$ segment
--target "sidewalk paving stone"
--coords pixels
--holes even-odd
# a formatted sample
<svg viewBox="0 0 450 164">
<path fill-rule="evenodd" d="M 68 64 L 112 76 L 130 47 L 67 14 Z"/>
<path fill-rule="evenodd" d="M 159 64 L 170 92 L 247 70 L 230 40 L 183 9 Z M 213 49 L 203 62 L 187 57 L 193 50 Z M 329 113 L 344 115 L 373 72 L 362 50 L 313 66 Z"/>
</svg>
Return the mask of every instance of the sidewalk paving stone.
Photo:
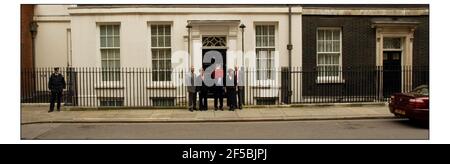
<svg viewBox="0 0 450 164">
<path fill-rule="evenodd" d="M 47 113 L 48 107 L 26 105 L 21 107 L 21 119 L 22 123 L 57 122 L 133 122 L 159 122 L 182 121 L 186 122 L 193 121 L 253 121 L 276 120 L 290 120 L 313 119 L 336 119 L 375 118 L 380 118 L 393 117 L 386 106 L 372 106 L 342 107 L 338 106 L 322 107 L 318 106 L 278 108 L 244 108 L 243 110 L 229 111 L 226 109 L 223 111 L 218 110 L 198 111 L 191 112 L 186 109 L 117 109 L 65 110 L 58 112 Z"/>
</svg>

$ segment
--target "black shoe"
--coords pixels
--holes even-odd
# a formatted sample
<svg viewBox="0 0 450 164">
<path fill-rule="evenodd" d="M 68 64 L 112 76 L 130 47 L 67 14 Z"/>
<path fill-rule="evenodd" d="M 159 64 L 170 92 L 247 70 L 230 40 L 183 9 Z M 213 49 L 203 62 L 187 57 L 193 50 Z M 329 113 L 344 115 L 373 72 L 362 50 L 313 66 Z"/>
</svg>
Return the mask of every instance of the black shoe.
<svg viewBox="0 0 450 164">
<path fill-rule="evenodd" d="M 223 111 L 223 108 L 220 108 L 221 111 Z"/>
<path fill-rule="evenodd" d="M 193 112 L 193 110 L 191 109 L 188 110 L 191 112 Z"/>
<path fill-rule="evenodd" d="M 49 110 L 48 113 L 54 112 L 53 111 L 53 110 Z"/>
</svg>

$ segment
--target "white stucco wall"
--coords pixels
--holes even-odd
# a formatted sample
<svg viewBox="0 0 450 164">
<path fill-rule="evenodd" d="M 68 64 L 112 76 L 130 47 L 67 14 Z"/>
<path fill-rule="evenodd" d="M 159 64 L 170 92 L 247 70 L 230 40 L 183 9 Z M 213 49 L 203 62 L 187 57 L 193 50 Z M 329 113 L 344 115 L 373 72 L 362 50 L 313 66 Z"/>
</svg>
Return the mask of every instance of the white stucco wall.
<svg viewBox="0 0 450 164">
<path fill-rule="evenodd" d="M 286 45 L 288 44 L 288 18 L 287 14 L 269 15 L 260 14 L 256 15 L 212 14 L 170 15 L 139 15 L 123 14 L 119 15 L 92 15 L 75 16 L 71 17 L 72 26 L 73 66 L 80 67 L 100 67 L 99 34 L 98 24 L 105 23 L 115 23 L 120 24 L 121 56 L 121 67 L 150 67 L 150 38 L 149 23 L 156 22 L 172 23 L 172 46 L 173 58 L 177 58 L 186 57 L 180 51 L 185 52 L 187 49 L 184 37 L 187 36 L 187 32 L 186 25 L 188 20 L 239 20 L 247 26 L 245 30 L 245 45 L 246 57 L 254 58 L 255 42 L 255 23 L 261 23 L 266 22 L 276 24 L 276 50 L 279 51 L 280 55 L 276 63 L 276 67 L 288 65 L 288 61 Z M 201 38 L 198 36 L 207 35 L 228 35 L 228 27 L 223 28 L 219 26 L 213 26 L 208 25 L 200 26 L 197 30 L 199 33 L 197 37 L 193 34 L 191 42 L 192 52 L 194 56 L 194 62 L 197 68 L 201 63 Z M 292 28 L 292 41 L 294 45 L 293 54 L 293 60 L 297 60 L 294 65 L 300 66 L 301 60 L 301 16 L 294 14 Z M 241 53 L 241 31 L 236 27 L 237 37 L 228 36 L 228 51 L 232 51 Z M 239 64 L 241 60 L 240 56 L 229 54 L 228 59 L 228 64 L 233 65 Z M 247 65 L 254 66 L 254 60 L 248 60 Z M 173 63 L 174 66 L 178 64 Z M 193 30 L 196 30 L 194 26 Z"/>
<path fill-rule="evenodd" d="M 38 26 L 37 33 L 35 40 L 35 57 L 36 67 L 60 67 L 67 66 L 68 52 L 68 29 L 70 29 L 70 20 L 68 19 L 69 15 L 67 8 L 72 5 L 36 5 L 35 12 L 34 21 L 36 21 Z"/>
</svg>

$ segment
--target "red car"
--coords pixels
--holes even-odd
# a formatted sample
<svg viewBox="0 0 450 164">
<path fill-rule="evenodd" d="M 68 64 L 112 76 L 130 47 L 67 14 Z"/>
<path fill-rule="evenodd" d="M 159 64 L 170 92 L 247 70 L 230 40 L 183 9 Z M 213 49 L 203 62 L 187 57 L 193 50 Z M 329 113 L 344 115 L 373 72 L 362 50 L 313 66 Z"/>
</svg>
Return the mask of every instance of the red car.
<svg viewBox="0 0 450 164">
<path fill-rule="evenodd" d="M 429 87 L 426 85 L 421 85 L 416 88 L 412 91 L 407 93 L 396 93 L 392 95 L 389 102 L 389 106 L 390 112 L 394 114 L 399 117 L 405 117 L 411 120 L 423 122 L 428 122 L 429 118 Z"/>
</svg>

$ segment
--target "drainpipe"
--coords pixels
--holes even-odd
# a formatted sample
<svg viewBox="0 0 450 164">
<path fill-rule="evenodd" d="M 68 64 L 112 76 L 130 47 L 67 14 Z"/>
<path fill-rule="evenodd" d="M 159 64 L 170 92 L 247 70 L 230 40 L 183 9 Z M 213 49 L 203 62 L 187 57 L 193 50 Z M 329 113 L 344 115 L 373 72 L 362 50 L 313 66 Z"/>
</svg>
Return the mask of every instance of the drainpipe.
<svg viewBox="0 0 450 164">
<path fill-rule="evenodd" d="M 37 33 L 38 26 L 36 22 L 34 21 L 30 23 L 30 31 L 32 39 L 32 67 L 34 70 L 35 66 L 35 40 Z"/>
<path fill-rule="evenodd" d="M 190 60 L 189 64 L 190 66 L 188 70 L 193 66 L 193 55 L 191 55 L 190 49 L 191 49 L 190 45 L 191 37 L 191 30 L 192 26 L 190 24 L 189 22 L 188 25 L 185 27 L 188 28 L 188 55 Z"/>
<path fill-rule="evenodd" d="M 38 28 L 38 24 L 34 21 L 33 20 L 30 24 L 30 31 L 32 39 L 31 41 L 32 43 L 31 47 L 32 55 L 32 75 L 31 74 L 32 81 L 32 86 L 33 86 L 31 90 L 33 91 L 32 94 L 33 98 L 34 97 L 36 92 L 35 93 L 36 87 L 35 89 L 36 83 L 36 73 L 35 68 L 36 70 L 35 53 L 35 40 L 37 33 Z"/>
<path fill-rule="evenodd" d="M 289 57 L 288 64 L 288 87 L 287 85 L 288 93 L 288 102 L 286 103 L 290 104 L 291 102 L 291 97 L 292 93 L 291 86 L 291 76 L 292 58 L 292 51 L 293 47 L 292 42 L 292 26 L 291 28 L 292 20 L 292 16 L 291 5 L 288 5 L 289 9 L 289 12 L 288 17 L 289 15 L 288 22 L 288 39 L 289 41 L 287 46 L 288 54 L 288 59 Z"/>
</svg>

